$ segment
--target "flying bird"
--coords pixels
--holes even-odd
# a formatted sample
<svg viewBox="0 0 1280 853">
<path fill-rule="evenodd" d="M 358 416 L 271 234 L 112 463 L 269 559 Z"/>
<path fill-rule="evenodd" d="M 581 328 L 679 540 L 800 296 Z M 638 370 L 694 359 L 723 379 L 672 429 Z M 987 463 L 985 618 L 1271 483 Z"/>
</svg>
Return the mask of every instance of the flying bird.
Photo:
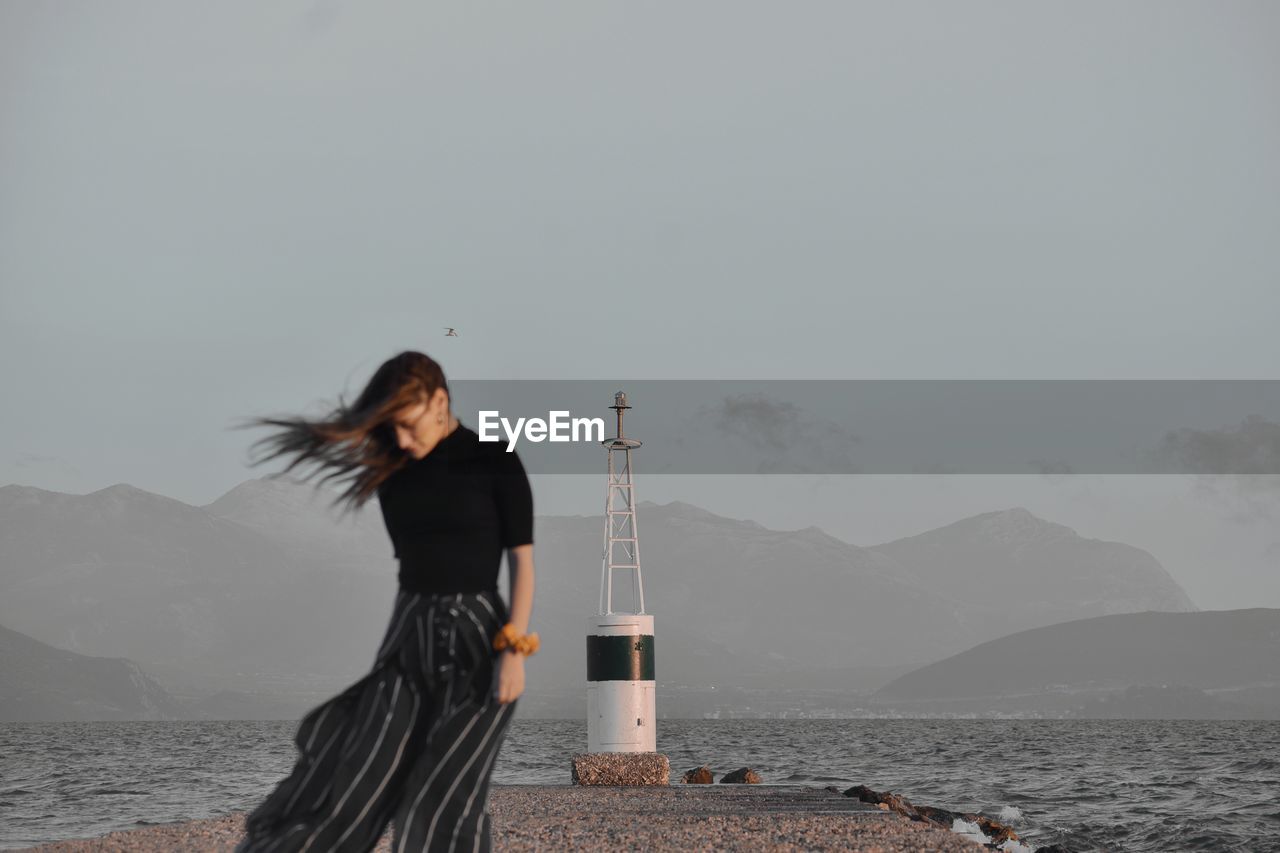
<svg viewBox="0 0 1280 853">
<path fill-rule="evenodd" d="M 446 336 L 458 336 L 457 333 L 453 327 L 443 327 L 447 330 L 446 332 Z"/>
</svg>

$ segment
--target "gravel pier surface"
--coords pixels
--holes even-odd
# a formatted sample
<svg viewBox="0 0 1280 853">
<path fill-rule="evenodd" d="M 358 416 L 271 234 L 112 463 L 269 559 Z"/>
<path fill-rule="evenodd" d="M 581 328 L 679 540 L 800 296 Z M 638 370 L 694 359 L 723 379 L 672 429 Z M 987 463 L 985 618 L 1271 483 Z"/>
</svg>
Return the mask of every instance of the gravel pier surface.
<svg viewBox="0 0 1280 853">
<path fill-rule="evenodd" d="M 637 786 L 493 785 L 489 796 L 494 850 L 615 850 L 766 849 L 784 851 L 818 851 L 835 850 L 892 853 L 911 851 L 978 851 L 984 848 L 957 834 L 905 818 L 819 787 L 713 783 L 704 785 Z M 231 851 L 242 835 L 243 811 L 221 817 L 114 832 L 99 838 L 59 842 L 24 849 L 44 853 L 151 851 Z M 391 827 L 374 850 L 390 851 Z"/>
</svg>

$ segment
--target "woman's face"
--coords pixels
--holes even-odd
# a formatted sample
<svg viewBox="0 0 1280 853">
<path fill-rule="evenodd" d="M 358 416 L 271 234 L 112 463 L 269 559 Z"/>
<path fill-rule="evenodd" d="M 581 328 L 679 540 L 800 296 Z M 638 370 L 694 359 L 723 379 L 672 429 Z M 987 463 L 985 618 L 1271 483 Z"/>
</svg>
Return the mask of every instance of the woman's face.
<svg viewBox="0 0 1280 853">
<path fill-rule="evenodd" d="M 451 431 L 451 416 L 448 409 L 448 395 L 443 389 L 437 389 L 429 401 L 425 400 L 402 407 L 392 418 L 397 444 L 402 450 L 416 459 L 420 459 L 430 452 L 441 439 Z"/>
</svg>

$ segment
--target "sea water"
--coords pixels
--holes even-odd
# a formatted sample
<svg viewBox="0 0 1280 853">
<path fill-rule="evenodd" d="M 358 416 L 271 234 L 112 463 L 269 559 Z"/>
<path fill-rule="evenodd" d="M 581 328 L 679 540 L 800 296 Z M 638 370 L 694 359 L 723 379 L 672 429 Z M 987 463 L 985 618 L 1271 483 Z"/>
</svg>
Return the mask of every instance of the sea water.
<svg viewBox="0 0 1280 853">
<path fill-rule="evenodd" d="M 716 776 L 743 766 L 754 768 L 766 783 L 846 787 L 857 784 L 898 793 L 917 803 L 986 814 L 1011 824 L 1032 846 L 1059 842 L 1073 850 L 1204 851 L 1280 851 L 1280 721 L 1142 721 L 775 719 L 657 720 L 657 748 L 671 759 L 673 785 L 685 770 L 707 763 Z M 210 817 L 254 807 L 289 771 L 295 758 L 294 722 L 187 722 L 0 723 L 0 847 L 10 848 L 160 823 Z M 569 784 L 571 755 L 587 751 L 585 720 L 515 720 L 494 766 L 494 784 Z"/>
</svg>

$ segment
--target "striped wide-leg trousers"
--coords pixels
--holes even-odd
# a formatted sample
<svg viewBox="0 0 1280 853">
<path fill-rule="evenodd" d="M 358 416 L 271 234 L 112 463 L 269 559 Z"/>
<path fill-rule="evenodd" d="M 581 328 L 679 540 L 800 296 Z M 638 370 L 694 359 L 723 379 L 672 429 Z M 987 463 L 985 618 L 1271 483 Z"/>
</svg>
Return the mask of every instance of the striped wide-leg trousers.
<svg viewBox="0 0 1280 853">
<path fill-rule="evenodd" d="M 366 851 L 372 849 L 392 821 L 394 851 L 490 851 L 491 839 L 488 799 L 490 774 L 518 701 L 499 703 L 494 696 L 494 670 L 499 653 L 492 649 L 492 640 L 510 616 L 497 591 L 426 595 L 400 590 L 372 671 L 338 695 L 305 714 L 294 737 L 299 754 L 291 773 L 245 818 L 246 836 L 235 853 L 289 853 L 293 851 Z"/>
</svg>

